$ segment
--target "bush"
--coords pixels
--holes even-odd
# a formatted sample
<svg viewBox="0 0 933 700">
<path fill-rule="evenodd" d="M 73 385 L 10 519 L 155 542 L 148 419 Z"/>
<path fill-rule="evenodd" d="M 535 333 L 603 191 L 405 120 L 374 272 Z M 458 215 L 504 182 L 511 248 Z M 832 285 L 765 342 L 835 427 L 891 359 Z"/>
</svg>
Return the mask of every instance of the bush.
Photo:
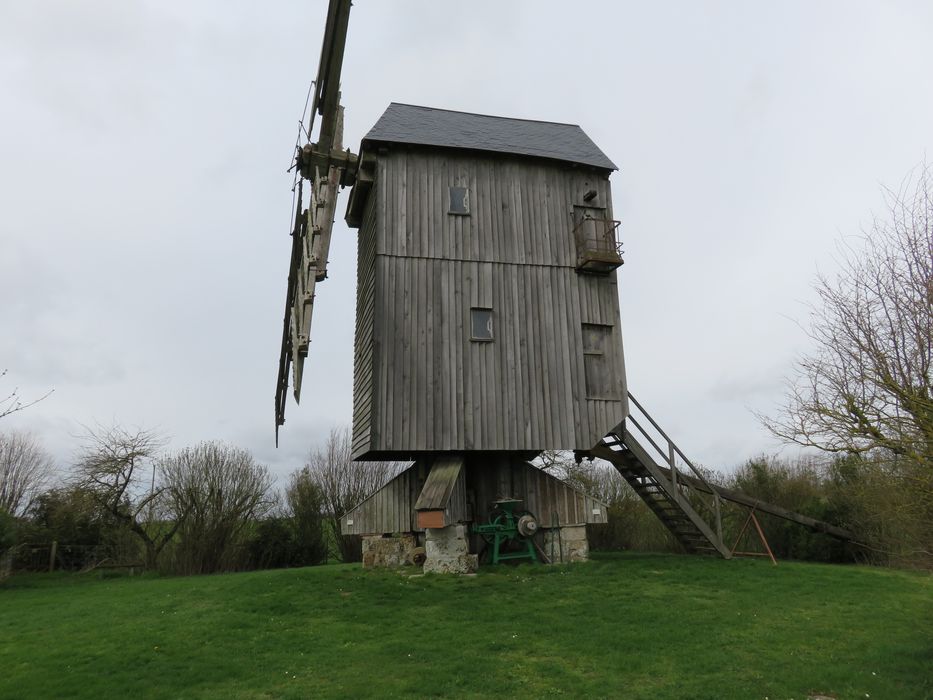
<svg viewBox="0 0 933 700">
<path fill-rule="evenodd" d="M 256 524 L 248 546 L 249 550 L 250 568 L 256 569 L 283 568 L 302 565 L 297 538 L 294 529 L 288 519 L 272 517 L 261 521 Z"/>
<path fill-rule="evenodd" d="M 0 507 L 0 556 L 6 553 L 7 550 L 11 548 L 16 544 L 17 534 L 16 520 L 5 510 Z"/>
<path fill-rule="evenodd" d="M 116 526 L 108 515 L 84 488 L 77 487 L 67 487 L 47 491 L 36 498 L 28 514 L 30 523 L 29 540 L 37 544 L 49 544 L 55 540 L 73 545 L 92 546 L 100 545 L 113 536 Z"/>
<path fill-rule="evenodd" d="M 923 491 L 914 488 L 911 479 L 904 479 L 904 467 L 878 453 L 867 456 L 848 456 L 835 459 L 826 468 L 826 481 L 829 498 L 841 521 L 857 535 L 859 541 L 867 545 L 856 550 L 858 557 L 874 563 L 914 568 L 933 569 L 933 505 L 923 500 Z"/>
<path fill-rule="evenodd" d="M 141 554 L 138 541 L 100 505 L 86 489 L 74 485 L 45 492 L 35 499 L 25 519 L 20 522 L 20 542 L 24 545 L 17 554 L 16 568 L 44 570 L 48 567 L 48 555 L 52 542 L 58 541 L 56 567 L 75 570 L 83 569 L 105 558 L 123 561 L 139 561 Z"/>
<path fill-rule="evenodd" d="M 248 564 L 249 547 L 248 538 L 250 525 L 268 512 L 273 503 L 269 495 L 272 480 L 266 467 L 256 464 L 250 452 L 217 442 L 206 442 L 192 448 L 187 448 L 162 461 L 162 468 L 172 511 L 179 520 L 178 538 L 173 551 L 171 567 L 176 573 L 198 574 L 243 568 Z"/>
<path fill-rule="evenodd" d="M 300 565 L 314 565 L 325 561 L 327 557 L 327 547 L 325 543 L 323 523 L 323 510 L 324 498 L 323 491 L 308 466 L 292 473 L 285 495 L 286 504 L 291 518 L 290 522 L 298 551 L 297 556 Z"/>
<path fill-rule="evenodd" d="M 804 459 L 792 462 L 774 457 L 761 456 L 747 461 L 727 481 L 726 486 L 766 502 L 815 519 L 845 527 L 849 525 L 839 504 L 832 499 L 832 492 L 825 468 L 815 461 Z M 773 553 L 780 558 L 830 562 L 852 561 L 854 556 L 851 546 L 841 541 L 811 530 L 793 522 L 763 513 L 756 513 Z M 747 508 L 731 506 L 724 514 L 724 538 L 728 546 L 732 546 L 748 516 Z M 752 548 L 762 548 L 757 534 L 751 526 L 748 532 Z"/>
<path fill-rule="evenodd" d="M 326 549 L 319 533 L 317 541 L 310 541 L 302 533 L 302 528 L 294 516 L 288 517 L 279 516 L 267 518 L 258 522 L 253 529 L 248 545 L 250 568 L 260 569 L 299 567 L 321 564 L 326 559 Z"/>
</svg>

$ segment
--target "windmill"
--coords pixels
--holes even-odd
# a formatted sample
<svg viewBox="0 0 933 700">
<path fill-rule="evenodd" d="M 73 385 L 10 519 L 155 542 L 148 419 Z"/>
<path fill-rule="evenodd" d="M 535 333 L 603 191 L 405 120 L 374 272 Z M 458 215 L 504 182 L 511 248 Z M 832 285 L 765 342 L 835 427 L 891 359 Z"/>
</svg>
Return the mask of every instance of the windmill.
<svg viewBox="0 0 933 700">
<path fill-rule="evenodd" d="M 708 481 L 627 390 L 617 275 L 623 262 L 609 180 L 616 167 L 578 125 L 484 115 L 393 102 L 362 140 L 357 154 L 344 150 L 339 82 L 349 18 L 350 0 L 331 0 L 311 111 L 310 137 L 320 116 L 316 140 L 297 149 L 295 163 L 300 179 L 276 395 L 276 431 L 283 422 L 290 369 L 297 401 L 309 342 L 315 285 L 324 280 L 338 188 L 351 186 L 345 218 L 357 235 L 357 290 L 354 353 L 353 452 L 355 459 L 409 460 L 410 467 L 342 517 L 342 532 L 364 536 L 364 563 L 402 561 L 424 549 L 426 571 L 471 571 L 492 541 L 494 560 L 515 554 L 570 561 L 587 557 L 586 524 L 606 522 L 607 505 L 529 464 L 543 450 L 573 451 L 579 459 L 598 457 L 610 461 L 688 552 L 733 556 L 722 535 L 721 504 L 742 500 Z M 310 182 L 310 203 L 303 211 L 301 181 Z"/>
</svg>

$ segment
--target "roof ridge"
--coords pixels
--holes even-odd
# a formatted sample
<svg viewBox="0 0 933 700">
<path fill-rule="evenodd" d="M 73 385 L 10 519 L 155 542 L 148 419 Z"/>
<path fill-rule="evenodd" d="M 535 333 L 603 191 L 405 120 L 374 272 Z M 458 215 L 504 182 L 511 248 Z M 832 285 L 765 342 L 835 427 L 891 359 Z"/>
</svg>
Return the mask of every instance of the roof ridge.
<svg viewBox="0 0 933 700">
<path fill-rule="evenodd" d="M 571 126 L 581 128 L 579 124 L 575 124 L 567 122 L 560 122 L 548 120 L 532 119 L 517 117 L 510 117 L 499 115 L 495 115 L 433 107 L 408 103 L 394 102 L 390 102 L 390 106 L 392 105 L 416 108 L 425 110 L 458 114 L 511 121 L 519 121 L 533 123 L 549 124 L 563 126 Z"/>
</svg>

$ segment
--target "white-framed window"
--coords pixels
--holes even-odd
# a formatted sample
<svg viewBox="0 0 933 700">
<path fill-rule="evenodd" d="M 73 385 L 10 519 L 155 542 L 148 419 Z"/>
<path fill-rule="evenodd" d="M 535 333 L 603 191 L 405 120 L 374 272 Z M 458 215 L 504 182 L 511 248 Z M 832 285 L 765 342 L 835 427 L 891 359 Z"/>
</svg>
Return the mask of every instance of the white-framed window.
<svg viewBox="0 0 933 700">
<path fill-rule="evenodd" d="M 470 193 L 468 187 L 454 186 L 449 186 L 448 210 L 448 214 L 467 216 L 470 214 Z"/>
<path fill-rule="evenodd" d="M 471 310 L 471 317 L 470 322 L 471 326 L 471 340 L 478 341 L 490 341 L 494 340 L 493 325 L 493 309 L 484 307 L 473 307 Z"/>
</svg>

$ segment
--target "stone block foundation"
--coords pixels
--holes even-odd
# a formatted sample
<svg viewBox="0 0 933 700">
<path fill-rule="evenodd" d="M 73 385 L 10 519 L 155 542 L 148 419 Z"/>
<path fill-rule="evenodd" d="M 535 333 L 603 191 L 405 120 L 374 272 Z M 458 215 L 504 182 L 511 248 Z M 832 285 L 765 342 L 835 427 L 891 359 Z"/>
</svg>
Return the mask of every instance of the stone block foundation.
<svg viewBox="0 0 933 700">
<path fill-rule="evenodd" d="M 425 530 L 425 549 L 426 559 L 424 565 L 424 573 L 447 573 L 464 574 L 476 572 L 478 565 L 478 555 L 469 553 L 468 528 L 464 525 L 451 525 L 443 528 L 429 528 Z"/>
<path fill-rule="evenodd" d="M 543 529 L 543 550 L 553 563 L 563 563 L 587 561 L 589 551 L 585 525 L 575 525 L 556 528 Z"/>
<path fill-rule="evenodd" d="M 411 559 L 412 553 L 418 545 L 414 534 L 407 533 L 387 537 L 379 535 L 362 537 L 362 563 L 364 568 L 393 568 L 408 565 L 412 563 Z"/>
</svg>

